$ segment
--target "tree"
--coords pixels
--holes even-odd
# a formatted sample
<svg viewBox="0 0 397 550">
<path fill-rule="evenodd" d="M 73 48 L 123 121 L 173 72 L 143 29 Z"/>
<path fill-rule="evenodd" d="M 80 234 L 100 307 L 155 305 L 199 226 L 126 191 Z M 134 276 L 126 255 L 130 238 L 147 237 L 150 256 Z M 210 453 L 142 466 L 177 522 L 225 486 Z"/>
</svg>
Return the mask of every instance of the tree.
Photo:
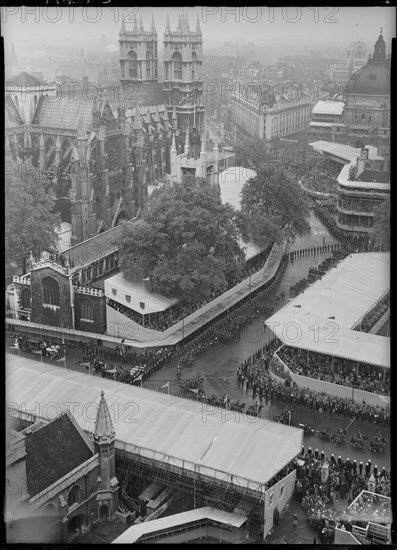
<svg viewBox="0 0 397 550">
<path fill-rule="evenodd" d="M 22 169 L 26 166 L 20 163 L 16 173 L 7 175 L 5 189 L 5 227 L 6 261 L 15 262 L 21 268 L 22 273 L 26 273 L 26 263 L 31 250 L 35 257 L 40 257 L 43 251 L 55 252 L 58 239 L 57 228 L 62 221 L 58 212 L 54 212 L 55 202 L 52 192 L 46 193 L 43 179 L 33 167 L 29 170 Z"/>
<path fill-rule="evenodd" d="M 223 290 L 235 282 L 241 273 L 244 260 L 244 253 L 239 244 L 241 221 L 231 205 L 223 205 L 218 190 L 203 180 L 188 177 L 184 182 L 165 185 L 150 196 L 142 217 L 136 224 L 125 224 L 119 242 L 119 266 L 127 279 L 140 280 L 149 276 L 151 289 L 168 296 L 176 296 L 190 302 L 210 297 L 212 292 Z"/>
<path fill-rule="evenodd" d="M 275 167 L 265 167 L 257 175 L 246 182 L 241 193 L 241 206 L 242 212 L 245 216 L 251 237 L 259 247 L 263 247 L 269 239 L 281 242 L 284 236 L 303 235 L 308 229 L 309 210 L 305 201 L 303 191 L 297 184 L 289 180 L 282 169 Z"/>
<path fill-rule="evenodd" d="M 390 196 L 386 199 L 374 210 L 374 218 L 373 231 L 371 235 L 372 249 L 377 251 L 386 250 L 390 250 L 390 213 L 391 209 Z"/>
</svg>

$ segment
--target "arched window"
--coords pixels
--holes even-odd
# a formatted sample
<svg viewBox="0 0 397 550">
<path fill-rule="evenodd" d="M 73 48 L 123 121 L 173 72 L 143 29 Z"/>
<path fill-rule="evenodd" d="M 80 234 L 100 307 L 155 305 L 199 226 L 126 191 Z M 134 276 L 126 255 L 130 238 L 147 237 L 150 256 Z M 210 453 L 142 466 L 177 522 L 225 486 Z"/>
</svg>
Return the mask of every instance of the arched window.
<svg viewBox="0 0 397 550">
<path fill-rule="evenodd" d="M 182 57 L 180 53 L 179 52 L 175 52 L 172 57 L 173 65 L 173 69 L 174 79 L 177 80 L 182 80 Z"/>
<path fill-rule="evenodd" d="M 46 277 L 42 279 L 43 291 L 43 303 L 48 304 L 59 306 L 59 284 L 57 280 L 52 277 Z"/>
<path fill-rule="evenodd" d="M 21 295 L 21 307 L 24 309 L 30 309 L 31 307 L 31 290 L 27 288 L 24 288 Z"/>
<path fill-rule="evenodd" d="M 128 54 L 128 74 L 129 78 L 137 78 L 137 57 L 135 52 L 131 51 Z"/>
<path fill-rule="evenodd" d="M 79 502 L 80 498 L 80 489 L 79 485 L 74 485 L 70 491 L 68 495 L 68 506 L 70 507 L 74 504 Z"/>
<path fill-rule="evenodd" d="M 148 80 L 152 78 L 153 66 L 153 55 L 151 51 L 147 51 L 146 60 L 147 58 L 147 64 L 146 75 Z"/>
<path fill-rule="evenodd" d="M 197 56 L 195 52 L 193 52 L 192 55 L 192 72 L 191 76 L 192 80 L 195 80 L 196 78 L 196 70 Z"/>
<path fill-rule="evenodd" d="M 81 303 L 81 319 L 87 321 L 94 321 L 94 313 L 93 306 L 92 302 L 88 299 L 84 299 Z"/>
</svg>

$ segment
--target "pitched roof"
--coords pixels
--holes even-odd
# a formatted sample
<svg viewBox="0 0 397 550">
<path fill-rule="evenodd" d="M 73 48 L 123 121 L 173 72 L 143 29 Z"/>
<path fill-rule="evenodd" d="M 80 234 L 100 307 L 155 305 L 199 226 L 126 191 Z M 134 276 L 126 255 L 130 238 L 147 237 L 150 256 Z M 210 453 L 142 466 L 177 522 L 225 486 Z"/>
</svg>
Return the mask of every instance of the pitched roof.
<svg viewBox="0 0 397 550">
<path fill-rule="evenodd" d="M 27 490 L 31 497 L 36 495 L 91 458 L 93 453 L 80 431 L 74 424 L 68 413 L 65 412 L 51 422 L 26 437 L 26 462 Z"/>
<path fill-rule="evenodd" d="M 44 86 L 48 86 L 48 84 L 42 80 L 24 71 L 15 76 L 8 80 L 6 84 L 15 84 L 19 86 L 23 85 L 27 87 Z"/>
<path fill-rule="evenodd" d="M 117 226 L 95 236 L 66 250 L 62 253 L 64 257 L 72 261 L 74 267 L 98 260 L 111 249 L 115 247 L 115 241 L 121 233 L 122 229 L 122 224 Z M 132 220 L 125 223 L 130 223 L 136 220 Z"/>
<path fill-rule="evenodd" d="M 10 128 L 20 126 L 24 124 L 21 116 L 10 96 L 6 97 L 5 114 L 5 128 Z"/>
<path fill-rule="evenodd" d="M 33 125 L 38 125 L 47 127 L 67 129 L 77 131 L 80 119 L 82 119 L 87 130 L 93 127 L 93 102 L 85 99 L 77 97 L 72 101 L 70 97 L 64 96 L 57 98 L 57 101 L 50 101 L 42 96 L 39 101 L 37 109 L 32 122 Z"/>
</svg>

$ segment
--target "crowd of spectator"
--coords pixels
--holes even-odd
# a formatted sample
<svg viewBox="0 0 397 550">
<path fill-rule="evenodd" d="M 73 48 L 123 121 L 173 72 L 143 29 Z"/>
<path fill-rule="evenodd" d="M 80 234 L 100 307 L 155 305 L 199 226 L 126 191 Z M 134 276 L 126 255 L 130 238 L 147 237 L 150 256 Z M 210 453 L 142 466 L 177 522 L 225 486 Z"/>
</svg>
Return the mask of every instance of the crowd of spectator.
<svg viewBox="0 0 397 550">
<path fill-rule="evenodd" d="M 293 373 L 350 387 L 354 387 L 366 391 L 383 395 L 390 395 L 390 370 L 365 363 L 355 361 L 344 358 L 332 356 L 284 345 L 278 350 L 277 355 L 287 366 Z"/>
<path fill-rule="evenodd" d="M 384 314 L 390 307 L 390 293 L 387 293 L 387 295 L 379 301 L 371 311 L 367 313 L 365 317 L 358 323 L 354 329 L 361 332 L 369 332 L 376 323 Z"/>
<path fill-rule="evenodd" d="M 108 300 L 108 305 L 123 314 L 136 323 L 150 329 L 164 332 L 191 314 L 219 296 L 233 286 L 244 280 L 261 269 L 265 264 L 271 250 L 271 246 L 268 246 L 257 255 L 246 261 L 241 277 L 228 288 L 224 288 L 218 291 L 213 291 L 207 299 L 203 298 L 193 303 L 189 303 L 185 301 L 180 302 L 168 308 L 164 311 L 148 314 L 139 313 L 134 310 L 111 299 Z"/>
<path fill-rule="evenodd" d="M 326 159 L 317 164 L 308 172 L 302 177 L 301 182 L 302 186 L 310 191 L 327 194 L 335 194 L 337 186 L 337 178 L 341 170 L 341 165 L 329 159 Z"/>
<path fill-rule="evenodd" d="M 339 208 L 356 212 L 364 212 L 373 213 L 375 207 L 373 202 L 359 199 L 353 200 L 339 200 L 338 204 Z"/>
<path fill-rule="evenodd" d="M 242 362 L 239 368 L 241 389 L 247 392 L 252 390 L 252 399 L 258 396 L 260 401 L 265 398 L 266 406 L 269 401 L 278 401 L 306 406 L 318 410 L 327 411 L 376 423 L 386 425 L 390 423 L 390 408 L 370 405 L 364 401 L 360 403 L 348 398 L 344 398 L 323 392 L 318 392 L 305 387 L 300 388 L 294 383 L 287 379 L 282 382 L 274 379 L 270 374 L 270 361 L 269 352 L 263 354 L 259 351 L 259 355 Z M 275 341 L 274 346 L 281 344 Z"/>
</svg>

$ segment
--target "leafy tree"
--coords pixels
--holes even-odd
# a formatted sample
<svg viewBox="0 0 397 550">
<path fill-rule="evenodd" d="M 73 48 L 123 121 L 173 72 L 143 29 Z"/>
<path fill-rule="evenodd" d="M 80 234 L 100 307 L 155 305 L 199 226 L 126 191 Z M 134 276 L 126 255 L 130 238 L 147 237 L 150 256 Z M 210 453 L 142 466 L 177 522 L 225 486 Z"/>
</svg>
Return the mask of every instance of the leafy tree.
<svg viewBox="0 0 397 550">
<path fill-rule="evenodd" d="M 26 273 L 26 263 L 31 250 L 37 259 L 43 251 L 55 252 L 58 236 L 56 229 L 62 221 L 58 212 L 54 212 L 55 202 L 52 192 L 46 192 L 43 179 L 35 169 L 25 170 L 24 165 L 20 163 L 15 173 L 6 177 L 5 190 L 5 228 L 6 262 L 16 262 L 22 273 Z"/>
<path fill-rule="evenodd" d="M 287 177 L 284 170 L 276 167 L 267 167 L 260 170 L 256 177 L 249 179 L 243 187 L 241 194 L 241 204 L 242 212 L 245 217 L 251 237 L 259 247 L 263 247 L 269 239 L 279 242 L 287 235 L 292 236 L 304 234 L 308 228 L 309 209 L 306 204 L 302 189 Z"/>
<path fill-rule="evenodd" d="M 374 251 L 385 250 L 390 250 L 390 214 L 391 208 L 390 197 L 385 200 L 375 209 L 374 214 L 375 214 L 374 218 L 373 231 L 371 235 L 372 248 Z"/>
<path fill-rule="evenodd" d="M 150 277 L 150 288 L 167 296 L 176 296 L 190 302 L 209 297 L 213 291 L 223 290 L 235 281 L 240 274 L 243 266 L 244 253 L 239 244 L 242 221 L 231 206 L 222 204 L 219 191 L 204 180 L 188 178 L 183 182 L 165 185 L 150 196 L 141 220 L 134 224 L 125 225 L 119 241 L 119 265 L 126 278 L 134 280 Z"/>
</svg>

